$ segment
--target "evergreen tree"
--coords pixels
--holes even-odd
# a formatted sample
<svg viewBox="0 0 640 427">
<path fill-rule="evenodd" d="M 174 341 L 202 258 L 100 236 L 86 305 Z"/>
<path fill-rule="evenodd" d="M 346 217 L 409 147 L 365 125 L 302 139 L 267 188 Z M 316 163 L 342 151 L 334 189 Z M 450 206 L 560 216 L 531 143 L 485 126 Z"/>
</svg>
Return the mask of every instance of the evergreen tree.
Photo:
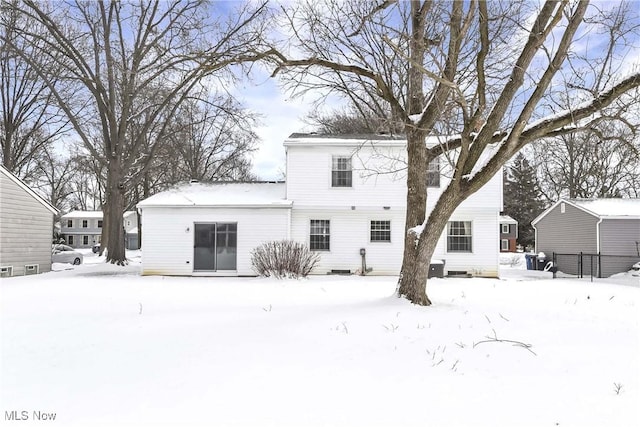
<svg viewBox="0 0 640 427">
<path fill-rule="evenodd" d="M 531 223 L 544 209 L 540 188 L 538 182 L 535 168 L 530 165 L 528 161 L 522 153 L 518 153 L 511 165 L 505 170 L 504 189 L 504 212 L 518 222 L 518 237 L 517 242 L 525 248 L 533 247 L 535 243 L 535 233 Z"/>
</svg>

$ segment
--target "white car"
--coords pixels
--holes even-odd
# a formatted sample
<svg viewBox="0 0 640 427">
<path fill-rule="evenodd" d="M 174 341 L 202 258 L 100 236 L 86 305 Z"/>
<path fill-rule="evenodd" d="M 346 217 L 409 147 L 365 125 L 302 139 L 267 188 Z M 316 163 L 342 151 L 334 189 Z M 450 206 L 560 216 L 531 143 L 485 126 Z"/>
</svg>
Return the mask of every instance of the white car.
<svg viewBox="0 0 640 427">
<path fill-rule="evenodd" d="M 70 263 L 74 265 L 80 265 L 83 261 L 83 255 L 79 252 L 68 246 L 59 244 L 57 245 L 53 245 L 52 250 L 52 263 Z"/>
<path fill-rule="evenodd" d="M 634 264 L 631 269 L 631 275 L 634 276 L 640 276 L 640 262 L 638 262 Z"/>
</svg>

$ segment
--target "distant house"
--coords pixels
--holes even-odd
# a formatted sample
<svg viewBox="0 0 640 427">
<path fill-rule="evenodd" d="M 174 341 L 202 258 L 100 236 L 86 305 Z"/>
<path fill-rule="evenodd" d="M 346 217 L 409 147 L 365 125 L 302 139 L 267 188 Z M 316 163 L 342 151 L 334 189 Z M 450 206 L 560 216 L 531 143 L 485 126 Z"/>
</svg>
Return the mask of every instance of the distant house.
<svg viewBox="0 0 640 427">
<path fill-rule="evenodd" d="M 102 211 L 78 211 L 76 210 L 61 216 L 61 233 L 67 244 L 74 248 L 91 248 L 93 245 L 101 243 L 102 228 L 104 220 Z M 134 211 L 128 211 L 123 214 L 123 224 L 125 232 L 125 243 L 127 249 L 138 249 L 137 218 L 137 213 Z"/>
<path fill-rule="evenodd" d="M 51 270 L 52 241 L 54 216 L 58 213 L 57 209 L 37 194 L 26 184 L 0 165 L 0 277 L 7 277 L 46 272 Z"/>
<path fill-rule="evenodd" d="M 501 215 L 499 219 L 500 235 L 500 252 L 516 252 L 516 244 L 518 236 L 518 222 L 514 219 L 509 216 L 505 215 Z"/>
<path fill-rule="evenodd" d="M 640 260 L 640 199 L 574 199 L 570 200 L 560 200 L 553 205 L 532 221 L 536 234 L 536 252 L 544 252 L 548 259 L 555 253 L 558 270 L 569 274 L 588 275 L 592 274 L 599 277 L 607 277 L 613 274 L 630 270 L 632 265 Z"/>
<path fill-rule="evenodd" d="M 95 244 L 100 244 L 103 224 L 103 213 L 100 211 L 73 211 L 61 216 L 60 220 L 61 226 L 61 233 L 68 246 L 75 248 L 90 248 Z"/>
<path fill-rule="evenodd" d="M 406 154 L 406 139 L 386 135 L 339 135 L 294 134 L 285 141 L 287 183 L 191 183 L 154 195 L 138 204 L 142 217 L 142 273 L 169 275 L 254 275 L 251 265 L 251 251 L 262 243 L 273 240 L 291 239 L 305 244 L 320 255 L 320 261 L 314 270 L 316 274 L 359 272 L 365 263 L 371 274 L 394 275 L 400 272 L 404 246 L 406 207 L 406 179 L 389 173 L 372 176 L 371 171 L 388 169 L 390 159 L 402 159 Z M 456 209 L 439 238 L 433 257 L 442 267 L 443 274 L 498 277 L 498 219 L 502 206 L 502 174 L 496 174 L 485 186 L 466 200 Z M 427 167 L 428 189 L 427 210 L 431 210 L 451 180 L 452 172 L 448 162 L 437 158 Z"/>
</svg>

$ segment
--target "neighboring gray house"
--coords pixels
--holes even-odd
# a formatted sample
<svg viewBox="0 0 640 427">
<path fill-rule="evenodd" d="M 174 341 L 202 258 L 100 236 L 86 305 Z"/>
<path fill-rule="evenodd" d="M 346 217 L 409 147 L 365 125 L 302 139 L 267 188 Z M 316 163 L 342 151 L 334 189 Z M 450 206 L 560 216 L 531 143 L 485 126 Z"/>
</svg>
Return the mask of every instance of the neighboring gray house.
<svg viewBox="0 0 640 427">
<path fill-rule="evenodd" d="M 67 244 L 74 248 L 91 248 L 92 246 L 101 242 L 102 229 L 103 225 L 103 211 L 73 211 L 66 214 L 61 217 L 61 233 Z M 137 226 L 137 213 L 134 211 L 128 211 L 123 214 L 123 224 L 125 231 L 125 243 L 127 249 L 139 249 Z"/>
<path fill-rule="evenodd" d="M 504 215 L 500 215 L 499 219 L 500 233 L 500 252 L 516 252 L 517 239 L 518 235 L 518 222 L 510 216 Z"/>
<path fill-rule="evenodd" d="M 550 259 L 555 251 L 558 270 L 568 274 L 580 274 L 607 277 L 613 274 L 630 270 L 632 265 L 640 260 L 640 199 L 574 199 L 570 200 L 560 200 L 553 205 L 532 221 L 536 234 L 536 252 L 543 252 Z"/>
<path fill-rule="evenodd" d="M 0 277 L 7 277 L 46 272 L 51 270 L 52 241 L 54 216 L 58 213 L 57 209 L 37 194 L 23 182 L 11 173 L 7 169 L 0 165 Z"/>
</svg>

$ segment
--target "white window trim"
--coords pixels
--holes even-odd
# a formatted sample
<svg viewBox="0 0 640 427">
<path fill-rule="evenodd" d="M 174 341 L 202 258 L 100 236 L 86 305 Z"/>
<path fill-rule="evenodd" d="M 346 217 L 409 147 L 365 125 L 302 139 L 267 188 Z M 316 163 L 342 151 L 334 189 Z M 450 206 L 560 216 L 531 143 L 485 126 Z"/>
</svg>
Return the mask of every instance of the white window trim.
<svg viewBox="0 0 640 427">
<path fill-rule="evenodd" d="M 333 190 L 349 190 L 354 188 L 354 175 L 353 158 L 353 154 L 333 154 L 329 156 L 329 188 Z M 351 186 L 333 186 L 333 171 L 334 173 L 333 164 L 334 158 L 349 158 L 351 165 Z"/>
<path fill-rule="evenodd" d="M 509 249 L 509 239 L 501 239 L 501 250 L 504 251 L 508 251 Z M 506 246 L 505 248 L 505 244 L 506 242 Z"/>
<path fill-rule="evenodd" d="M 473 254 L 475 246 L 474 243 L 474 232 L 475 228 L 473 220 L 455 220 L 451 219 L 446 223 L 445 233 L 444 233 L 446 253 L 463 255 L 466 254 Z M 449 251 L 448 239 L 449 235 L 448 233 L 449 223 L 451 222 L 469 222 L 471 225 L 471 251 Z"/>
<path fill-rule="evenodd" d="M 376 218 L 374 219 L 369 219 L 368 222 L 368 235 L 369 243 L 376 244 L 380 243 L 381 244 L 385 244 L 392 243 L 392 223 L 391 219 L 382 219 Z M 371 240 L 372 224 L 373 221 L 382 221 L 389 222 L 389 240 Z"/>
<path fill-rule="evenodd" d="M 508 234 L 509 232 L 509 224 L 503 224 L 501 225 L 502 229 L 501 230 L 502 234 Z M 505 230 L 506 228 L 506 232 Z"/>
<path fill-rule="evenodd" d="M 331 252 L 331 233 L 332 235 L 331 228 L 331 219 L 329 218 L 309 218 L 308 225 L 308 245 L 309 249 L 313 252 Z M 328 235 L 329 239 L 329 249 L 312 249 L 311 246 L 311 221 L 328 221 L 329 223 L 329 231 Z"/>
</svg>

